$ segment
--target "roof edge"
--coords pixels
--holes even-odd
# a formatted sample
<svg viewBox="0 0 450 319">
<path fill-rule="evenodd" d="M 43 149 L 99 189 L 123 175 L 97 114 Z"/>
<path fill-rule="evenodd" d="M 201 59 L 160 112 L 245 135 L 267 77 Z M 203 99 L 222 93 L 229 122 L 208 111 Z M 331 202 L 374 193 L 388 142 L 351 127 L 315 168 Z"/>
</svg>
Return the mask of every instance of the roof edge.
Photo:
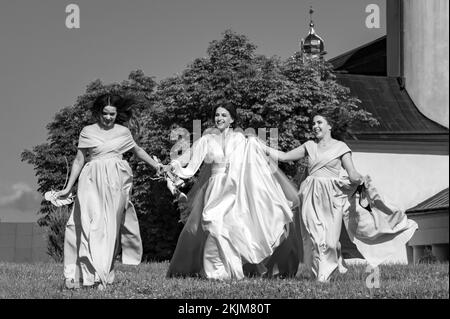
<svg viewBox="0 0 450 319">
<path fill-rule="evenodd" d="M 434 214 L 445 213 L 449 213 L 449 207 L 447 206 L 445 207 L 430 208 L 426 209 L 410 210 L 405 211 L 405 214 L 410 216 L 411 215 L 423 215 Z"/>
<path fill-rule="evenodd" d="M 333 64 L 334 61 L 344 58 L 347 54 L 350 58 L 351 55 L 359 50 L 360 50 L 373 44 L 386 38 L 387 38 L 387 35 L 384 35 L 370 42 L 364 44 L 360 46 L 343 53 L 328 60 L 326 61 L 328 62 L 332 64 Z"/>
</svg>

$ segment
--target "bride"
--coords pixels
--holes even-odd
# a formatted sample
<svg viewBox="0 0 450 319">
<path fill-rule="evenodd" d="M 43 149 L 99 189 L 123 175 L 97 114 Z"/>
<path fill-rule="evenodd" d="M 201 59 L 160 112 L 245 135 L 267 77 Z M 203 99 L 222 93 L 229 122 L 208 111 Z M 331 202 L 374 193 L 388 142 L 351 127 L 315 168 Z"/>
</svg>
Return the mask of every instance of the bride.
<svg viewBox="0 0 450 319">
<path fill-rule="evenodd" d="M 234 131 L 231 127 L 236 120 L 236 110 L 233 104 L 229 103 L 214 108 L 215 129 L 195 142 L 192 149 L 192 155 L 187 166 L 183 169 L 182 164 L 188 159 L 189 151 L 166 167 L 181 178 L 186 179 L 193 177 L 200 167 L 204 163 L 199 179 L 189 194 L 189 201 L 187 205 L 189 216 L 180 236 L 168 270 L 167 276 L 199 276 L 211 279 L 242 279 L 244 275 L 244 264 L 252 264 L 259 273 L 267 273 L 267 267 L 273 267 L 278 261 L 271 257 L 289 233 L 289 225 L 293 219 L 292 209 L 298 201 L 297 191 L 280 170 L 273 167 L 264 152 L 263 144 L 255 137 L 247 137 L 240 132 Z M 287 254 L 275 254 L 283 257 Z"/>
</svg>

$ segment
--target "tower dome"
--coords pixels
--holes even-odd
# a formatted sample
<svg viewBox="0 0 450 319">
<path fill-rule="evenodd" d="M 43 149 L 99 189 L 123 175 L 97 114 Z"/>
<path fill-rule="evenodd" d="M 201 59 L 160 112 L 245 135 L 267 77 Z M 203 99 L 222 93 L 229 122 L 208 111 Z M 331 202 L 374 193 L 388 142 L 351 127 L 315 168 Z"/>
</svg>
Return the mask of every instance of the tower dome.
<svg viewBox="0 0 450 319">
<path fill-rule="evenodd" d="M 317 34 L 316 33 L 314 29 L 314 23 L 312 19 L 313 10 L 311 6 L 309 13 L 310 13 L 310 21 L 309 28 L 310 26 L 309 32 L 305 39 L 301 41 L 301 50 L 302 54 L 305 54 L 311 56 L 318 56 L 322 55 L 326 53 L 324 50 L 324 42 L 322 38 Z"/>
</svg>

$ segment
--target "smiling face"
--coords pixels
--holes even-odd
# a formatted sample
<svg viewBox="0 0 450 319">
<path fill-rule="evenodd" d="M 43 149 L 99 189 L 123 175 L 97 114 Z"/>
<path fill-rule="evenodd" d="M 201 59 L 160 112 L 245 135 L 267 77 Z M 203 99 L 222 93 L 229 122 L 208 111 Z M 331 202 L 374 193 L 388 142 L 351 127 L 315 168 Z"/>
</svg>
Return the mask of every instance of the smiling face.
<svg viewBox="0 0 450 319">
<path fill-rule="evenodd" d="M 109 129 L 113 127 L 116 119 L 117 117 L 117 108 L 113 106 L 109 105 L 108 105 L 103 108 L 103 109 L 100 115 L 100 122 L 102 126 L 106 129 Z"/>
<path fill-rule="evenodd" d="M 222 132 L 230 126 L 230 124 L 234 122 L 234 120 L 231 116 L 229 111 L 226 109 L 222 107 L 218 107 L 215 112 L 215 116 L 214 119 L 216 127 Z"/>
<path fill-rule="evenodd" d="M 331 126 L 328 122 L 323 116 L 317 115 L 313 118 L 312 126 L 313 132 L 316 138 L 319 139 L 331 134 Z"/>
</svg>

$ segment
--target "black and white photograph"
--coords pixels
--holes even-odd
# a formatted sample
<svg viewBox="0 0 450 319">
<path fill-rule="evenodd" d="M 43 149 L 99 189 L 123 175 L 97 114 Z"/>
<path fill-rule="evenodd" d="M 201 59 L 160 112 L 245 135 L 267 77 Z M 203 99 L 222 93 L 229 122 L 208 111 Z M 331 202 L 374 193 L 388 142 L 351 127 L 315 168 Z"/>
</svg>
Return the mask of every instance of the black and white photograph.
<svg viewBox="0 0 450 319">
<path fill-rule="evenodd" d="M 0 1 L 0 300 L 61 299 L 138 299 L 159 307 L 168 318 L 244 317 L 271 318 L 311 300 L 449 299 L 449 2 L 445 0 L 95 0 Z"/>
</svg>

